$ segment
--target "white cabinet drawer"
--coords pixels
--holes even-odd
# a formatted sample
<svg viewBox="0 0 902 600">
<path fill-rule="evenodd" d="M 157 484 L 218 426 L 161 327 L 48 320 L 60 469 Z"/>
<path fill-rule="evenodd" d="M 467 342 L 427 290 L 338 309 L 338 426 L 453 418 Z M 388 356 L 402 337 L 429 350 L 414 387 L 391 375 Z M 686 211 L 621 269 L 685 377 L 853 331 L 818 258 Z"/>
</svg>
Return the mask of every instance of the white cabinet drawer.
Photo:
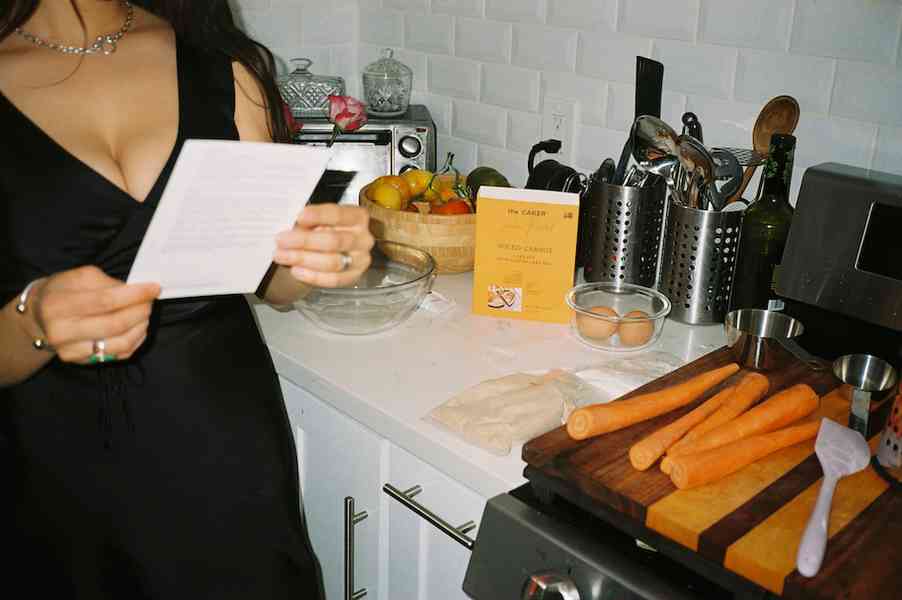
<svg viewBox="0 0 902 600">
<path fill-rule="evenodd" d="M 397 500 L 389 497 L 389 597 L 393 600 L 466 599 L 461 587 L 470 555 L 470 551 Z M 487 500 L 404 450 L 391 445 L 389 459 L 389 475 L 387 483 L 402 491 L 418 486 L 422 489 L 412 500 L 454 527 L 458 527 L 470 521 L 477 525 Z M 475 538 L 476 528 L 466 533 L 469 538 Z"/>
</svg>

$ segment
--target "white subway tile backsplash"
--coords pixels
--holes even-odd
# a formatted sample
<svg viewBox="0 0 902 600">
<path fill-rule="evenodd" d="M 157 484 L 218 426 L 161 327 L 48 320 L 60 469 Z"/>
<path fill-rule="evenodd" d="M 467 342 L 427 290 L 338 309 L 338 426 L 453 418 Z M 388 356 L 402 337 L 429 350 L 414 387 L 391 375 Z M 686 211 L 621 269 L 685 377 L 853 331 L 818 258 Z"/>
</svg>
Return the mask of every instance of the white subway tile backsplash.
<svg viewBox="0 0 902 600">
<path fill-rule="evenodd" d="M 584 75 L 609 80 L 630 83 L 635 82 L 636 62 L 636 56 L 651 56 L 652 43 L 650 39 L 631 36 L 626 36 L 613 33 L 590 33 L 580 32 L 579 37 L 576 71 Z"/>
<path fill-rule="evenodd" d="M 678 93 L 663 89 L 662 100 L 661 118 L 666 122 L 673 125 L 679 132 L 682 128 L 681 118 L 686 109 L 687 97 L 683 94 Z"/>
<path fill-rule="evenodd" d="M 512 62 L 518 65 L 539 69 L 563 71 L 574 71 L 576 59 L 577 32 L 572 30 L 552 28 L 541 26 L 518 24 L 514 26 L 513 39 Z"/>
<path fill-rule="evenodd" d="M 428 61 L 428 90 L 433 93 L 471 100 L 477 100 L 479 96 L 480 74 L 480 65 L 476 62 L 455 58 L 440 56 L 429 56 Z"/>
<path fill-rule="evenodd" d="M 477 166 L 477 144 L 473 142 L 445 135 L 439 135 L 437 141 L 437 164 L 439 169 L 442 166 L 448 153 L 454 153 L 454 166 L 463 173 L 467 173 Z"/>
<path fill-rule="evenodd" d="M 405 11 L 426 11 L 428 7 L 428 0 L 382 0 L 384 9 L 395 9 Z"/>
<path fill-rule="evenodd" d="M 236 17 L 243 25 L 249 36 L 268 46 L 290 47 L 296 44 L 301 45 L 303 41 L 298 34 L 302 26 L 302 12 L 300 7 L 286 7 L 279 19 L 274 19 L 269 11 L 254 10 L 249 8 L 243 8 L 236 12 Z"/>
<path fill-rule="evenodd" d="M 570 98 L 575 104 L 573 163 L 593 171 L 605 156 L 618 157 L 634 112 L 635 56 L 651 56 L 665 63 L 662 118 L 680 131 L 682 113 L 688 109 L 699 115 L 708 145 L 751 147 L 751 127 L 766 99 L 785 92 L 799 99 L 802 109 L 793 193 L 797 191 L 805 168 L 828 159 L 902 174 L 902 47 L 899 40 L 902 6 L 899 0 L 444 0 L 231 0 L 238 22 L 276 54 L 280 74 L 286 72 L 285 59 L 307 56 L 314 60 L 312 72 L 345 76 L 348 93 L 360 95 L 360 71 L 386 47 L 395 48 L 397 58 L 414 69 L 413 101 L 429 107 L 439 133 L 439 163 L 449 150 L 456 153 L 455 163 L 464 173 L 482 161 L 498 167 L 518 186 L 525 182 L 527 152 L 541 137 L 543 96 Z M 755 179 L 745 196 L 754 196 Z"/>
<path fill-rule="evenodd" d="M 705 144 L 711 147 L 727 147 L 752 148 L 752 130 L 761 108 L 761 104 L 756 104 L 726 101 L 698 96 L 688 96 L 686 110 L 695 113 L 701 123 Z M 670 123 L 677 131 L 681 131 L 682 123 L 679 119 Z"/>
<path fill-rule="evenodd" d="M 730 95 L 736 61 L 736 50 L 710 45 L 693 45 L 682 42 L 663 40 L 655 42 L 653 56 L 664 64 L 664 87 L 675 91 L 728 99 Z"/>
<path fill-rule="evenodd" d="M 699 0 L 621 0 L 619 18 L 619 31 L 652 37 L 693 41 L 695 33 L 695 28 L 699 7 Z"/>
<path fill-rule="evenodd" d="M 355 97 L 359 97 L 360 93 L 359 89 L 361 84 L 359 70 L 357 63 L 357 53 L 351 44 L 340 46 L 335 46 L 331 47 L 331 67 L 330 72 L 344 78 L 346 93 Z"/>
<path fill-rule="evenodd" d="M 419 51 L 443 54 L 452 54 L 452 28 L 453 22 L 451 16 L 435 15 L 406 14 L 405 19 L 405 47 Z"/>
<path fill-rule="evenodd" d="M 607 128 L 612 129 L 616 129 L 624 132 L 629 131 L 635 118 L 635 86 L 630 84 L 617 83 L 611 82 L 608 86 L 607 117 Z"/>
<path fill-rule="evenodd" d="M 612 157 L 615 161 L 619 158 L 624 142 L 626 141 L 622 131 L 613 130 L 587 125 L 583 125 L 577 129 L 577 138 L 575 163 L 581 165 L 598 167 L 606 157 Z"/>
<path fill-rule="evenodd" d="M 448 98 L 415 90 L 411 96 L 411 102 L 415 104 L 422 104 L 426 106 L 430 113 L 435 124 L 437 133 L 445 135 L 450 134 L 451 128 L 452 100 Z"/>
<path fill-rule="evenodd" d="M 791 43 L 791 51 L 807 54 L 870 61 L 892 65 L 896 56 L 902 3 L 897 0 L 875 0 L 863 1 L 841 0 L 797 0 L 796 12 Z"/>
<path fill-rule="evenodd" d="M 485 63 L 482 68 L 482 84 L 480 101 L 524 111 L 537 111 L 539 104 L 540 80 L 540 73 L 536 71 L 504 65 Z"/>
<path fill-rule="evenodd" d="M 353 27 L 356 9 L 350 6 L 345 6 L 338 8 L 331 6 L 308 5 L 303 7 L 301 15 L 301 39 L 308 44 L 337 44 L 353 42 L 355 37 Z"/>
<path fill-rule="evenodd" d="M 361 10 L 359 19 L 360 41 L 364 43 L 389 46 L 403 46 L 403 13 L 378 10 Z"/>
<path fill-rule="evenodd" d="M 499 148 L 486 145 L 479 145 L 478 150 L 477 159 L 479 165 L 493 167 L 503 174 L 514 187 L 521 187 L 525 186 L 528 175 L 527 170 L 527 158 L 523 154 L 512 152 Z"/>
<path fill-rule="evenodd" d="M 824 58 L 742 49 L 739 53 L 737 68 L 735 95 L 736 99 L 749 102 L 764 102 L 777 95 L 788 94 L 796 98 L 804 111 L 827 113 L 833 81 L 834 60 Z"/>
<path fill-rule="evenodd" d="M 875 170 L 892 173 L 898 173 L 902 172 L 902 128 L 882 126 L 879 130 L 877 140 L 876 151 L 872 167 Z"/>
<path fill-rule="evenodd" d="M 566 27 L 572 27 L 590 30 L 601 30 L 614 31 L 616 24 L 616 0 L 547 0 L 548 4 L 547 11 L 547 22 L 551 25 Z"/>
<path fill-rule="evenodd" d="M 860 62 L 838 61 L 831 106 L 831 113 L 846 117 L 898 126 L 902 124 L 902 72 L 899 68 L 889 67 Z"/>
<path fill-rule="evenodd" d="M 455 54 L 462 57 L 489 62 L 498 62 L 505 63 L 510 62 L 512 41 L 512 25 L 508 23 L 478 19 L 457 18 L 455 25 Z"/>
<path fill-rule="evenodd" d="M 484 13 L 484 0 L 432 0 L 431 4 L 432 12 L 438 14 L 445 14 L 470 17 L 482 17 Z"/>
<path fill-rule="evenodd" d="M 532 22 L 539 23 L 543 21 L 544 17 L 544 0 L 485 0 L 485 16 L 489 18 L 503 20 L 521 22 Z"/>
<path fill-rule="evenodd" d="M 579 103 L 579 116 L 582 123 L 599 126 L 606 126 L 607 88 L 605 82 L 595 79 L 580 76 L 572 73 L 544 72 L 542 76 L 542 97 L 546 95 L 574 100 Z"/>
<path fill-rule="evenodd" d="M 784 50 L 788 43 L 792 17 L 792 2 L 784 0 L 702 0 L 699 27 L 699 41 L 730 46 L 748 47 L 772 50 Z"/>
<path fill-rule="evenodd" d="M 540 114 L 515 111 L 508 111 L 507 140 L 507 148 L 513 151 L 527 153 L 531 150 L 532 146 L 541 140 L 542 128 L 542 118 Z"/>
<path fill-rule="evenodd" d="M 506 110 L 482 104 L 457 100 L 453 100 L 452 105 L 452 134 L 456 137 L 490 145 L 505 146 L 507 121 Z"/>
<path fill-rule="evenodd" d="M 803 112 L 796 130 L 794 134 L 797 138 L 797 145 L 791 193 L 794 198 L 799 188 L 804 170 L 813 165 L 825 162 L 838 162 L 860 167 L 867 167 L 872 156 L 877 135 L 877 126 L 871 123 L 813 114 Z"/>
<path fill-rule="evenodd" d="M 635 111 L 635 85 L 611 82 L 608 86 L 607 121 L 607 128 L 628 132 L 631 128 L 636 116 Z M 684 111 L 685 99 L 683 95 L 664 90 L 662 97 L 661 118 L 666 122 L 672 125 L 678 132 L 681 128 L 680 119 Z"/>
</svg>

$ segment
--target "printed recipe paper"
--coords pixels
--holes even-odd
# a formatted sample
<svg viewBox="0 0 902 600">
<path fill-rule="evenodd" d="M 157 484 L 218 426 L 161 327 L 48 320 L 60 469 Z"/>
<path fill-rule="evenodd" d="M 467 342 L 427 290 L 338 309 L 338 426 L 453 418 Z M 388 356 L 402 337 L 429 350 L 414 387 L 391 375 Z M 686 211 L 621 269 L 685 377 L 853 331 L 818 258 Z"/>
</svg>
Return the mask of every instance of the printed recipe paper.
<svg viewBox="0 0 902 600">
<path fill-rule="evenodd" d="M 290 228 L 320 179 L 331 156 L 331 149 L 289 144 L 204 140 L 188 140 L 184 145 L 132 266 L 127 283 L 156 282 L 161 285 L 161 299 L 255 292 L 271 263 L 276 234 Z"/>
</svg>

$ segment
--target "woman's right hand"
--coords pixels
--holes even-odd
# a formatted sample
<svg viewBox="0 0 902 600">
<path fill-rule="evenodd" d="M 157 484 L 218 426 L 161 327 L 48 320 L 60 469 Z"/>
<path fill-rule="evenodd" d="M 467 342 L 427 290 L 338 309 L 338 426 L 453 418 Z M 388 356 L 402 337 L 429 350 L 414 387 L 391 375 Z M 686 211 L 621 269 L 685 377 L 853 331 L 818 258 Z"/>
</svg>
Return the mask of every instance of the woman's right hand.
<svg viewBox="0 0 902 600">
<path fill-rule="evenodd" d="M 115 356 L 117 360 L 127 359 L 139 348 L 146 338 L 153 301 L 160 294 L 160 286 L 154 283 L 128 284 L 107 275 L 97 267 L 85 266 L 55 274 L 37 283 L 28 302 L 32 309 L 30 313 L 38 330 L 59 358 L 65 362 L 87 364 L 94 351 L 94 341 L 104 340 L 106 354 Z"/>
</svg>

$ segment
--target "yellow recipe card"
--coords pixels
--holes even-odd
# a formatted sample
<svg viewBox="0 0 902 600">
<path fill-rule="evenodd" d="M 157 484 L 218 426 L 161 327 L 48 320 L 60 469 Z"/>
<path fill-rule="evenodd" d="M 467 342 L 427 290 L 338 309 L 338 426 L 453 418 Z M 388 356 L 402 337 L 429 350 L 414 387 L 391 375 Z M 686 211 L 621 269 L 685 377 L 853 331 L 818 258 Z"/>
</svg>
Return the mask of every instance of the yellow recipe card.
<svg viewBox="0 0 902 600">
<path fill-rule="evenodd" d="M 573 193 L 481 186 L 477 200 L 476 239 L 472 312 L 481 315 L 558 323 L 569 323 L 571 312 L 565 302 L 565 295 L 573 285 L 579 208 L 579 196 Z"/>
</svg>

